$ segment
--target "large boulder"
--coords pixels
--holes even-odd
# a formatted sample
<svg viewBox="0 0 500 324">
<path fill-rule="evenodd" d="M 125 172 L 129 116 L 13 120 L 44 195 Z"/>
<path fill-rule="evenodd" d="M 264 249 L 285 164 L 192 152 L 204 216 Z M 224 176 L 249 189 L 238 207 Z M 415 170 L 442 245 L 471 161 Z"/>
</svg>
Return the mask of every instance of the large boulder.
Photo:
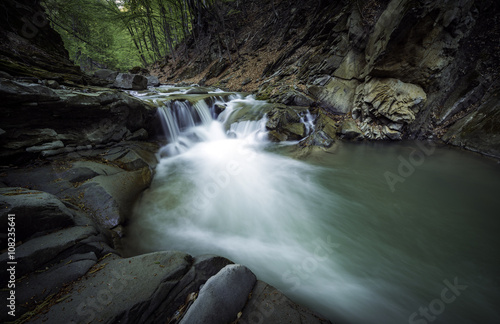
<svg viewBox="0 0 500 324">
<path fill-rule="evenodd" d="M 237 315 L 243 308 L 247 301 L 248 296 L 252 289 L 256 281 L 255 275 L 247 268 L 241 265 L 227 265 L 214 276 L 209 279 L 200 291 L 198 297 L 194 302 L 185 315 L 179 324 L 209 324 L 230 323 L 237 319 Z"/>
<path fill-rule="evenodd" d="M 103 79 L 111 83 L 113 83 L 116 79 L 117 75 L 118 77 L 119 72 L 107 69 L 99 69 L 101 70 L 97 70 L 94 74 L 94 76 L 98 78 Z"/>
<path fill-rule="evenodd" d="M 119 73 L 116 77 L 113 86 L 117 88 L 129 90 L 143 90 L 147 89 L 148 83 L 148 79 L 142 75 L 136 74 Z"/>
<path fill-rule="evenodd" d="M 359 114 L 360 109 L 362 121 L 366 117 L 373 116 L 377 118 L 384 117 L 393 122 L 410 124 L 414 121 L 417 113 L 424 103 L 427 98 L 426 94 L 421 87 L 417 85 L 406 83 L 396 79 L 382 79 L 374 78 L 369 81 L 359 86 L 356 91 L 357 93 L 355 107 L 353 113 Z"/>
</svg>

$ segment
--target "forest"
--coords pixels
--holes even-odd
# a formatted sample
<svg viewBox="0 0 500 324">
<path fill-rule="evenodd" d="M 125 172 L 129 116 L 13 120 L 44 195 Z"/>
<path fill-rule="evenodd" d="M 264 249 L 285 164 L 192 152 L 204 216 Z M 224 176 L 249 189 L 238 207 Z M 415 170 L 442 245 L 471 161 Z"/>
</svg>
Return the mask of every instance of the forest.
<svg viewBox="0 0 500 324">
<path fill-rule="evenodd" d="M 174 50 L 177 45 L 195 30 L 194 35 L 207 25 L 203 27 L 201 21 L 207 21 L 204 16 L 209 16 L 209 21 L 213 21 L 215 25 L 222 26 L 224 34 L 229 36 L 224 23 L 224 17 L 238 12 L 224 5 L 227 0 L 91 0 L 45 0 L 41 2 L 45 8 L 52 26 L 62 37 L 71 59 L 85 71 L 107 68 L 118 70 L 125 70 L 138 65 L 146 66 L 168 56 L 175 56 Z M 236 1 L 236 7 L 239 7 L 239 1 Z"/>
</svg>

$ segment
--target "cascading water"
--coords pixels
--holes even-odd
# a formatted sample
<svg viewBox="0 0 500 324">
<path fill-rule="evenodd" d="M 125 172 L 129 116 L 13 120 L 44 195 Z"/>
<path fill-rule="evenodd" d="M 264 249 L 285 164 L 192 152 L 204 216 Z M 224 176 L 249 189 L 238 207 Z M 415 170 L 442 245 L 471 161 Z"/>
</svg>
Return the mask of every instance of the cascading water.
<svg viewBox="0 0 500 324">
<path fill-rule="evenodd" d="M 390 191 L 383 175 L 387 170 L 397 172 L 399 160 L 414 151 L 414 145 L 345 145 L 333 155 L 328 154 L 308 163 L 270 152 L 274 144 L 267 141 L 265 102 L 236 94 L 211 100 L 210 106 L 202 99 L 191 105 L 188 100 L 167 102 L 160 111 L 169 143 L 163 148 L 153 183 L 137 203 L 125 243 L 130 254 L 161 250 L 180 250 L 193 254 L 218 254 L 249 267 L 261 279 L 277 287 L 293 299 L 317 311 L 332 320 L 347 323 L 495 323 L 500 317 L 496 306 L 500 300 L 498 276 L 500 268 L 497 257 L 499 223 L 497 219 L 498 204 L 493 193 L 500 189 L 500 172 L 497 166 L 478 161 L 457 151 L 436 149 L 414 177 L 398 184 L 398 191 Z M 307 113 L 302 119 L 308 132 L 314 131 L 313 117 Z M 211 118 L 215 105 L 226 106 L 216 119 Z M 459 159 L 463 167 L 448 164 Z M 470 177 L 464 176 L 475 167 L 477 171 Z"/>
</svg>

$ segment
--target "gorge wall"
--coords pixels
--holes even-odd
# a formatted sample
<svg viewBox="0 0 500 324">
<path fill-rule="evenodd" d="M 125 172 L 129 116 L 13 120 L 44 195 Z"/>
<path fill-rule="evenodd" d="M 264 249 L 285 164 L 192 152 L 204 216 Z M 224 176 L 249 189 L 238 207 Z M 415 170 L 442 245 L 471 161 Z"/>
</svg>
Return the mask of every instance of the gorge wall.
<svg viewBox="0 0 500 324">
<path fill-rule="evenodd" d="M 259 98 L 294 106 L 318 107 L 332 117 L 337 134 L 348 138 L 396 140 L 410 138 L 442 140 L 447 143 L 500 158 L 500 114 L 498 94 L 500 87 L 499 76 L 500 4 L 494 0 L 476 1 L 471 0 L 447 1 L 374 0 L 338 1 L 255 0 L 229 3 L 224 24 L 231 32 L 218 29 L 209 21 L 201 21 L 202 29 L 179 47 L 175 56 L 157 63 L 154 70 L 164 83 L 184 81 L 257 92 Z"/>
</svg>

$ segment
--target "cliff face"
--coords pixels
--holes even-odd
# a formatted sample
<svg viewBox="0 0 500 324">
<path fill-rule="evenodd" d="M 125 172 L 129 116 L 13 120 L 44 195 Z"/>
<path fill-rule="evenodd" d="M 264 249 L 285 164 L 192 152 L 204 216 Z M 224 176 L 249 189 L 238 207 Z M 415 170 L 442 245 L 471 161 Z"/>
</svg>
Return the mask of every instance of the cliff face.
<svg viewBox="0 0 500 324">
<path fill-rule="evenodd" d="M 67 82 L 86 83 L 88 78 L 70 60 L 61 38 L 50 26 L 39 0 L 4 0 L 0 6 L 0 52 L 0 70 L 15 76 L 33 77 L 41 79 L 50 79 L 63 83 Z"/>
<path fill-rule="evenodd" d="M 500 158 L 500 118 L 498 97 L 499 81 L 500 4 L 494 0 L 476 1 L 471 0 L 435 1 L 385 0 L 333 1 L 271 1 L 255 0 L 234 7 L 227 19 L 226 25 L 234 27 L 232 35 L 212 32 L 201 33 L 178 48 L 181 59 L 159 63 L 155 72 L 166 81 L 188 81 L 258 92 L 258 97 L 290 105 L 317 106 L 339 117 L 338 134 L 347 123 L 359 134 L 358 138 L 376 139 L 425 138 L 440 138 L 450 143 Z"/>
</svg>

